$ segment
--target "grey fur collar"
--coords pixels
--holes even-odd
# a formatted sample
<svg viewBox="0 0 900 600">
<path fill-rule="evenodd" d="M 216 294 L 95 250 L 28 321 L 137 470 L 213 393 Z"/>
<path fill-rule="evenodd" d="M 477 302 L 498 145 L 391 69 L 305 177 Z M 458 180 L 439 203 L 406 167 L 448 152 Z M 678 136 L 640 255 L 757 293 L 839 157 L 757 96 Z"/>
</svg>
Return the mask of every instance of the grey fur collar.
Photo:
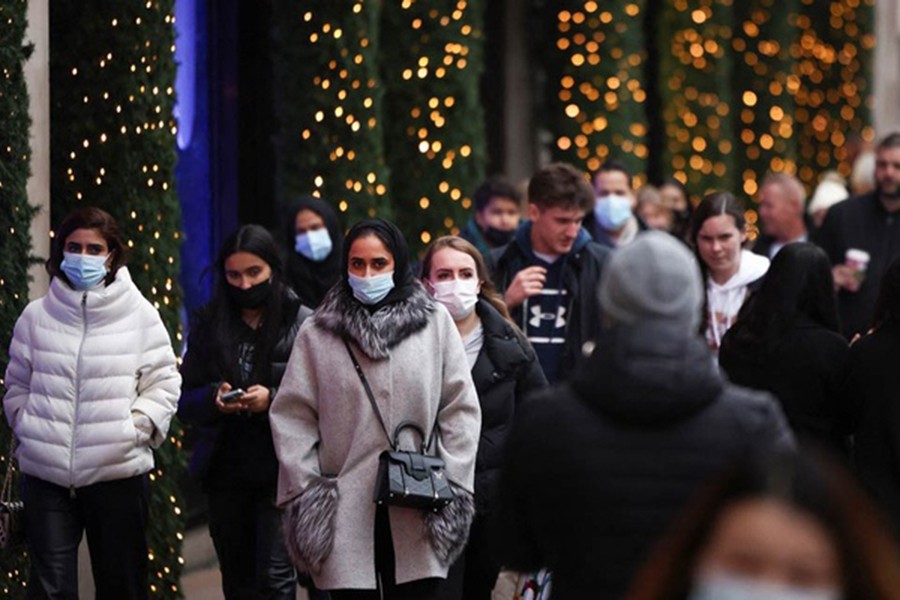
<svg viewBox="0 0 900 600">
<path fill-rule="evenodd" d="M 370 359 L 378 360 L 387 358 L 391 348 L 426 326 L 431 312 L 435 309 L 434 301 L 421 284 L 416 280 L 414 290 L 407 299 L 392 303 L 372 312 L 355 299 L 345 285 L 335 285 L 327 294 L 315 314 L 314 318 L 317 325 L 341 337 L 346 336 L 353 340 Z"/>
</svg>

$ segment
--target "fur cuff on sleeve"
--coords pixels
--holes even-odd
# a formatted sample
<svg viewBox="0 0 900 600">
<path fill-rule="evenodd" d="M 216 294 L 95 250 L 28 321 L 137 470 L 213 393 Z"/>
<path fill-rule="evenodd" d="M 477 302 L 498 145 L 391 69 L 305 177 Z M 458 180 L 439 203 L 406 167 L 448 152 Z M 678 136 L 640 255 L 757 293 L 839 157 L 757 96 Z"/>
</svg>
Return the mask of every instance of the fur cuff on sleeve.
<svg viewBox="0 0 900 600">
<path fill-rule="evenodd" d="M 443 565 L 451 565 L 462 553 L 465 547 L 475 512 L 474 496 L 470 493 L 453 485 L 455 500 L 439 511 L 427 511 L 424 518 L 427 535 L 438 558 Z"/>
<path fill-rule="evenodd" d="M 332 549 L 335 535 L 335 520 L 337 511 L 338 489 L 336 481 L 320 477 L 286 506 L 282 516 L 285 541 L 290 558 L 301 572 L 318 573 Z"/>
</svg>

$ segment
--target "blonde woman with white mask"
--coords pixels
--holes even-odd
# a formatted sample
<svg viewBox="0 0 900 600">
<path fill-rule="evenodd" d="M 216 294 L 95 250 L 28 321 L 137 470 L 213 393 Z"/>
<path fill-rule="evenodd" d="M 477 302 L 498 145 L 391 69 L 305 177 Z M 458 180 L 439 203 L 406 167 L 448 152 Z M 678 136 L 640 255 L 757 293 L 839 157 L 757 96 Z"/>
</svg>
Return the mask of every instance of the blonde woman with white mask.
<svg viewBox="0 0 900 600">
<path fill-rule="evenodd" d="M 438 303 L 444 306 L 453 318 L 462 337 L 482 411 L 482 423 L 475 473 L 476 514 L 463 560 L 452 568 L 464 570 L 464 597 L 468 600 L 489 599 L 500 569 L 489 553 L 486 523 L 496 504 L 495 495 L 506 437 L 517 407 L 530 392 L 543 388 L 547 383 L 533 349 L 522 333 L 511 321 L 506 307 L 490 280 L 483 257 L 473 245 L 459 237 L 446 236 L 436 240 L 427 250 L 421 262 L 421 277 L 426 288 Z"/>
</svg>

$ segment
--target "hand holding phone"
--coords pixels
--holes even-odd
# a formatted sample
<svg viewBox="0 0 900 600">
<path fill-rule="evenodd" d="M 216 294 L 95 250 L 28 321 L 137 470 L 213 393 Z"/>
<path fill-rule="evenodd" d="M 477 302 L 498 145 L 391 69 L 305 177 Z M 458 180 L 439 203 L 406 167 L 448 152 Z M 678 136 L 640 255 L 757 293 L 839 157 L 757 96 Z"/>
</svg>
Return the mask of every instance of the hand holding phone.
<svg viewBox="0 0 900 600">
<path fill-rule="evenodd" d="M 226 393 L 221 395 L 221 402 L 226 403 L 234 402 L 238 400 L 245 394 L 245 390 L 241 388 L 236 388 Z"/>
</svg>

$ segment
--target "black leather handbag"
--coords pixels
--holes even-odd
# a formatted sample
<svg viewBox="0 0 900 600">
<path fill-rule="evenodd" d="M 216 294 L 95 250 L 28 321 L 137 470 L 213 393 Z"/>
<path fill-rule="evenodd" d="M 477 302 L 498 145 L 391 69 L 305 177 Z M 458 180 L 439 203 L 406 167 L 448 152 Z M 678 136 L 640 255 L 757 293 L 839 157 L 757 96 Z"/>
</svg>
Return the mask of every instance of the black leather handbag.
<svg viewBox="0 0 900 600">
<path fill-rule="evenodd" d="M 346 347 L 375 414 L 392 448 L 381 453 L 379 457 L 379 467 L 374 494 L 374 501 L 379 504 L 436 511 L 445 507 L 454 500 L 454 494 L 444 472 L 445 464 L 442 459 L 427 453 L 432 444 L 437 425 L 437 418 L 426 441 L 426 437 L 420 426 L 408 421 L 400 423 L 395 430 L 392 438 L 389 434 L 366 377 L 348 342 L 345 340 Z M 399 435 L 405 429 L 411 429 L 417 432 L 421 441 L 419 452 L 399 450 Z"/>
</svg>

